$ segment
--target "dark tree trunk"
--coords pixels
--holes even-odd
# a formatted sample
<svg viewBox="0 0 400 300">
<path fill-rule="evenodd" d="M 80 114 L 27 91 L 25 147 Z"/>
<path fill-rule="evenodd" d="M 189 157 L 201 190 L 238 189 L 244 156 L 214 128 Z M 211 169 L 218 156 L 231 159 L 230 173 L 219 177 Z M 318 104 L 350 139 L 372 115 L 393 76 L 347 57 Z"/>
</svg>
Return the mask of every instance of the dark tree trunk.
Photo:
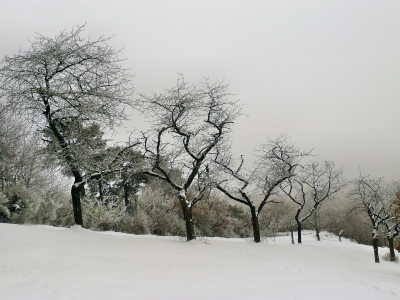
<svg viewBox="0 0 400 300">
<path fill-rule="evenodd" d="M 4 172 L 5 168 L 3 164 L 2 171 L 1 175 L 2 173 L 1 185 L 1 189 L 4 190 L 5 176 L 5 170 Z"/>
<path fill-rule="evenodd" d="M 47 119 L 49 125 L 60 146 L 64 152 L 64 157 L 74 178 L 74 183 L 71 189 L 72 204 L 73 206 L 75 224 L 83 226 L 83 220 L 81 204 L 81 194 L 84 198 L 85 191 L 83 182 L 82 184 L 83 179 L 81 174 L 76 166 L 76 162 L 70 152 L 69 147 L 64 137 L 57 128 L 56 123 L 51 119 L 51 115 L 50 106 L 48 102 L 48 99 L 44 99 L 43 101 L 46 107 L 45 115 Z M 77 183 L 82 183 L 78 186 L 76 186 Z"/>
<path fill-rule="evenodd" d="M 373 246 L 374 252 L 375 263 L 380 263 L 379 259 L 378 250 L 378 238 L 373 238 L 372 242 Z"/>
<path fill-rule="evenodd" d="M 85 186 L 84 184 L 81 185 L 80 194 L 80 199 L 84 199 L 86 195 Z"/>
<path fill-rule="evenodd" d="M 77 187 L 76 188 L 75 183 L 72 187 L 71 192 L 72 200 L 74 215 L 75 224 L 80 225 L 83 227 L 83 220 L 81 204 L 80 198 L 81 194 L 81 190 L 82 188 L 81 186 Z"/>
<path fill-rule="evenodd" d="M 126 207 L 130 206 L 129 205 L 129 186 L 128 182 L 124 182 L 123 186 L 124 194 L 124 199 Z"/>
<path fill-rule="evenodd" d="M 178 194 L 179 201 L 181 205 L 185 222 L 186 225 L 187 241 L 193 240 L 196 238 L 194 230 L 193 222 L 192 217 L 192 209 L 188 205 L 185 198 L 179 195 Z"/>
<path fill-rule="evenodd" d="M 261 239 L 260 238 L 260 233 L 259 222 L 258 217 L 256 213 L 256 209 L 254 206 L 250 206 L 252 221 L 253 232 L 254 238 L 254 242 L 259 243 Z"/>
<path fill-rule="evenodd" d="M 390 253 L 390 261 L 395 261 L 394 243 L 394 238 L 392 237 L 387 237 L 389 245 Z"/>
<path fill-rule="evenodd" d="M 99 177 L 98 182 L 99 198 L 102 203 L 104 201 L 103 194 L 102 178 L 100 178 Z"/>
<path fill-rule="evenodd" d="M 320 232 L 319 228 L 316 228 L 316 233 L 317 241 L 320 241 Z"/>
<path fill-rule="evenodd" d="M 291 241 L 293 245 L 294 243 L 294 234 L 293 229 L 290 230 L 291 236 Z"/>
<path fill-rule="evenodd" d="M 298 220 L 296 220 L 297 224 L 298 238 L 298 243 L 301 244 L 302 242 L 302 223 Z"/>
</svg>

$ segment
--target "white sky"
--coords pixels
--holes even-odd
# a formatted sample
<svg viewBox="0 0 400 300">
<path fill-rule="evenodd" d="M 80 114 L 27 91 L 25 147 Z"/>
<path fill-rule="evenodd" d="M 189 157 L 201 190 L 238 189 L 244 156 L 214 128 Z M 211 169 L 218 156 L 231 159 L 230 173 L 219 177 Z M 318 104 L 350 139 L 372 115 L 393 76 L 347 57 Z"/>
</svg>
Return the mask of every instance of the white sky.
<svg viewBox="0 0 400 300">
<path fill-rule="evenodd" d="M 123 54 L 136 77 L 134 81 L 137 92 L 159 92 L 174 85 L 180 72 L 191 83 L 200 83 L 203 77 L 208 77 L 213 81 L 224 79 L 244 105 L 244 111 L 250 116 L 241 118 L 234 131 L 234 152 L 251 159 L 252 149 L 269 137 L 274 138 L 281 133 L 287 133 L 297 145 L 307 149 L 314 148 L 319 157 L 331 159 L 344 168 L 348 177 L 356 177 L 360 169 L 375 176 L 385 176 L 389 179 L 400 179 L 400 0 L 360 1 L 215 1 L 165 1 L 108 1 L 104 0 L 86 1 L 35 1 L 0 0 L 0 56 L 17 54 L 19 47 L 25 51 L 29 45 L 27 38 L 35 37 L 35 31 L 50 37 L 64 29 L 87 22 L 85 33 L 94 37 L 115 35 L 110 44 L 116 48 L 124 47 Z M 135 114 L 130 126 L 140 129 L 144 126 Z"/>
</svg>

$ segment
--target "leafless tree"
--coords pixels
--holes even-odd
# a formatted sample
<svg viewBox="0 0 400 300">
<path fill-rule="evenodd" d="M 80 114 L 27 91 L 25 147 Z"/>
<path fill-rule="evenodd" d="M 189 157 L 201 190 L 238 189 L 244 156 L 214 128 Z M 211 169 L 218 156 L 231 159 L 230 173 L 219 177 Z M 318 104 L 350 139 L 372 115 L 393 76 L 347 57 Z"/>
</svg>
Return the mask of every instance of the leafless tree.
<svg viewBox="0 0 400 300">
<path fill-rule="evenodd" d="M 358 179 L 352 180 L 352 188 L 348 195 L 353 200 L 355 207 L 367 213 L 373 228 L 372 233 L 372 246 L 373 244 L 375 262 L 379 263 L 378 245 L 379 231 L 379 227 L 382 223 L 388 217 L 384 203 L 389 194 L 388 186 L 384 182 L 383 178 L 375 178 L 369 175 L 364 175 L 360 174 Z"/>
<path fill-rule="evenodd" d="M 317 241 L 321 241 L 320 236 L 321 229 L 323 229 L 327 225 L 329 220 L 329 216 L 327 211 L 322 209 L 322 205 L 321 203 L 313 212 L 308 220 L 310 225 L 315 229 Z"/>
<path fill-rule="evenodd" d="M 126 118 L 123 105 L 131 105 L 130 99 L 132 94 L 131 77 L 126 70 L 120 66 L 119 52 L 107 45 L 108 38 L 100 37 L 94 40 L 80 37 L 85 26 L 78 26 L 69 31 L 62 31 L 53 38 L 37 35 L 31 43 L 29 50 L 20 52 L 12 58 L 7 56 L 1 61 L 0 70 L 1 91 L 7 111 L 27 116 L 40 129 L 49 132 L 59 147 L 59 153 L 68 169 L 70 174 L 75 178 L 71 191 L 75 220 L 76 224 L 83 225 L 80 197 L 83 186 L 86 181 L 103 173 L 115 171 L 115 156 L 102 166 L 107 170 L 90 170 L 90 173 L 84 174 L 81 167 L 80 158 L 89 154 L 73 151 L 72 146 L 77 136 L 68 136 L 71 127 L 77 130 L 90 127 L 94 124 L 101 124 L 103 129 L 111 128 Z"/>
<path fill-rule="evenodd" d="M 217 148 L 222 149 L 227 146 L 232 126 L 237 118 L 241 113 L 241 107 L 237 101 L 231 101 L 227 89 L 227 85 L 221 82 L 210 84 L 207 79 L 200 88 L 188 85 L 183 77 L 179 77 L 176 87 L 167 90 L 164 94 L 149 96 L 143 95 L 137 100 L 137 104 L 145 115 L 151 118 L 152 126 L 150 131 L 143 133 L 143 146 L 148 168 L 144 173 L 168 182 L 177 192 L 186 225 L 187 241 L 194 239 L 195 235 L 192 217 L 192 206 L 200 200 L 213 184 L 209 174 L 213 172 L 209 162 L 215 154 Z"/>
<path fill-rule="evenodd" d="M 311 162 L 305 165 L 296 177 L 292 177 L 280 184 L 280 190 L 286 195 L 297 205 L 297 210 L 295 215 L 295 219 L 297 224 L 298 236 L 298 243 L 302 242 L 301 237 L 302 225 L 324 201 L 329 199 L 345 187 L 347 183 L 343 176 L 343 169 L 336 169 L 333 161 L 324 160 L 322 163 L 316 162 Z"/>
<path fill-rule="evenodd" d="M 266 204 L 273 202 L 271 196 L 276 195 L 280 184 L 295 176 L 300 162 L 303 157 L 311 154 L 298 148 L 289 142 L 287 137 L 282 135 L 275 139 L 263 144 L 257 152 L 257 158 L 251 171 L 245 170 L 243 166 L 244 162 L 243 155 L 237 162 L 228 153 L 219 153 L 215 160 L 216 164 L 220 166 L 227 177 L 217 185 L 217 189 L 233 200 L 249 207 L 251 212 L 254 240 L 257 244 L 261 240 L 258 216 Z M 257 205 L 254 200 L 261 197 L 261 202 Z"/>
<path fill-rule="evenodd" d="M 383 226 L 384 224 L 385 235 L 388 241 L 390 254 L 390 261 L 396 261 L 394 245 L 394 240 L 400 233 L 400 219 L 393 216 L 392 216 L 388 218 L 384 218 L 382 221 Z"/>
<path fill-rule="evenodd" d="M 400 233 L 400 219 L 398 213 L 399 201 L 400 199 L 398 195 L 399 183 L 397 182 L 393 182 L 388 184 L 382 183 L 383 187 L 380 193 L 380 205 L 381 207 L 379 215 L 385 236 L 388 241 L 390 254 L 389 252 L 390 261 L 394 261 L 396 260 L 394 248 L 394 240 Z"/>
</svg>

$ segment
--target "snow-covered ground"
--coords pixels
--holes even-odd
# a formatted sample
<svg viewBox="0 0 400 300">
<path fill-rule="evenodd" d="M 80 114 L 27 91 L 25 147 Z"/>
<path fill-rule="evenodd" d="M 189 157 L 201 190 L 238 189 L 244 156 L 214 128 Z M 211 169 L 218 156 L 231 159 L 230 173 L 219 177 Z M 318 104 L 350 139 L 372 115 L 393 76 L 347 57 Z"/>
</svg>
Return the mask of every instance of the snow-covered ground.
<svg viewBox="0 0 400 300">
<path fill-rule="evenodd" d="M 308 299 L 363 299 L 400 299 L 400 264 L 383 261 L 379 264 L 374 264 L 372 248 L 345 241 L 340 244 L 335 236 L 323 233 L 321 242 L 317 242 L 311 233 L 304 235 L 303 245 L 291 245 L 289 236 L 277 237 L 275 244 L 272 240 L 258 244 L 239 239 L 208 238 L 187 243 L 175 237 L 140 236 L 109 232 L 101 233 L 83 229 L 77 226 L 67 229 L 44 226 L 25 226 L 0 223 L 0 299 L 118 299 Z M 380 249 L 382 255 L 387 249 Z"/>
</svg>

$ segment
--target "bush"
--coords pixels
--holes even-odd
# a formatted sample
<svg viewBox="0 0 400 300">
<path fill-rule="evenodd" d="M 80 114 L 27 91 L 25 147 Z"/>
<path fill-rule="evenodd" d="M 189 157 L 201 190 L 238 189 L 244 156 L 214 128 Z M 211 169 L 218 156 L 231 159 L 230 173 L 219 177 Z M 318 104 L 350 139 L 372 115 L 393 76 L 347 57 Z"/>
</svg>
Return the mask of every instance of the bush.
<svg viewBox="0 0 400 300">
<path fill-rule="evenodd" d="M 165 182 L 152 178 L 131 200 L 130 205 L 126 207 L 124 200 L 114 195 L 112 199 L 106 196 L 104 202 L 101 202 L 88 192 L 82 199 L 82 204 L 84 227 L 93 230 L 110 230 L 138 234 L 145 234 L 187 236 L 181 208 L 176 192 Z M 11 185 L 5 186 L 0 194 L 0 222 L 8 222 L 20 224 L 43 224 L 66 227 L 74 224 L 73 210 L 69 191 L 68 178 L 61 178 L 58 171 L 45 172 L 30 185 L 15 182 Z M 214 194 L 207 199 L 203 199 L 193 207 L 193 219 L 197 236 L 247 237 L 251 235 L 251 219 L 248 212 L 243 210 L 240 206 L 233 205 Z"/>
<path fill-rule="evenodd" d="M 131 214 L 131 224 L 125 224 L 136 230 L 131 233 L 148 233 L 165 236 L 166 235 L 175 235 L 182 236 L 186 234 L 185 226 L 179 204 L 176 199 L 175 193 L 161 184 L 153 184 L 143 188 L 140 195 L 136 201 L 132 203 Z"/>
<path fill-rule="evenodd" d="M 7 206 L 8 201 L 9 201 L 6 196 L 2 193 L 0 191 L 0 222 L 5 222 L 9 220 L 11 216 L 10 212 Z"/>
<path fill-rule="evenodd" d="M 238 237 L 244 238 L 250 236 L 252 231 L 250 215 L 244 211 L 240 206 L 230 204 L 227 200 L 219 199 L 217 195 L 211 195 L 208 199 L 197 202 L 193 208 L 193 221 L 196 231 L 196 235 L 201 236 L 206 236 L 211 237 L 216 236 L 229 238 Z"/>
<path fill-rule="evenodd" d="M 7 207 L 10 212 L 10 222 L 19 224 L 23 224 L 27 223 L 32 224 L 37 224 L 36 219 L 36 215 L 38 211 L 40 204 L 40 198 L 38 194 L 34 191 L 27 188 L 21 185 L 17 185 L 8 188 L 4 190 L 6 196 L 8 200 L 6 204 Z"/>
<path fill-rule="evenodd" d="M 118 224 L 122 219 L 126 212 L 126 208 L 124 204 L 120 202 L 111 201 L 104 203 L 92 198 L 85 198 L 82 202 L 82 210 L 84 222 L 83 223 L 85 228 L 88 228 L 94 230 L 106 231 L 118 229 Z"/>
<path fill-rule="evenodd" d="M 21 185 L 8 187 L 3 190 L 4 194 L 0 192 L 0 222 L 9 222 L 19 224 L 44 224 L 56 226 L 67 226 L 73 224 L 72 211 L 72 207 L 68 198 L 64 193 L 54 193 L 52 198 L 50 196 L 41 194 L 34 190 Z"/>
</svg>

